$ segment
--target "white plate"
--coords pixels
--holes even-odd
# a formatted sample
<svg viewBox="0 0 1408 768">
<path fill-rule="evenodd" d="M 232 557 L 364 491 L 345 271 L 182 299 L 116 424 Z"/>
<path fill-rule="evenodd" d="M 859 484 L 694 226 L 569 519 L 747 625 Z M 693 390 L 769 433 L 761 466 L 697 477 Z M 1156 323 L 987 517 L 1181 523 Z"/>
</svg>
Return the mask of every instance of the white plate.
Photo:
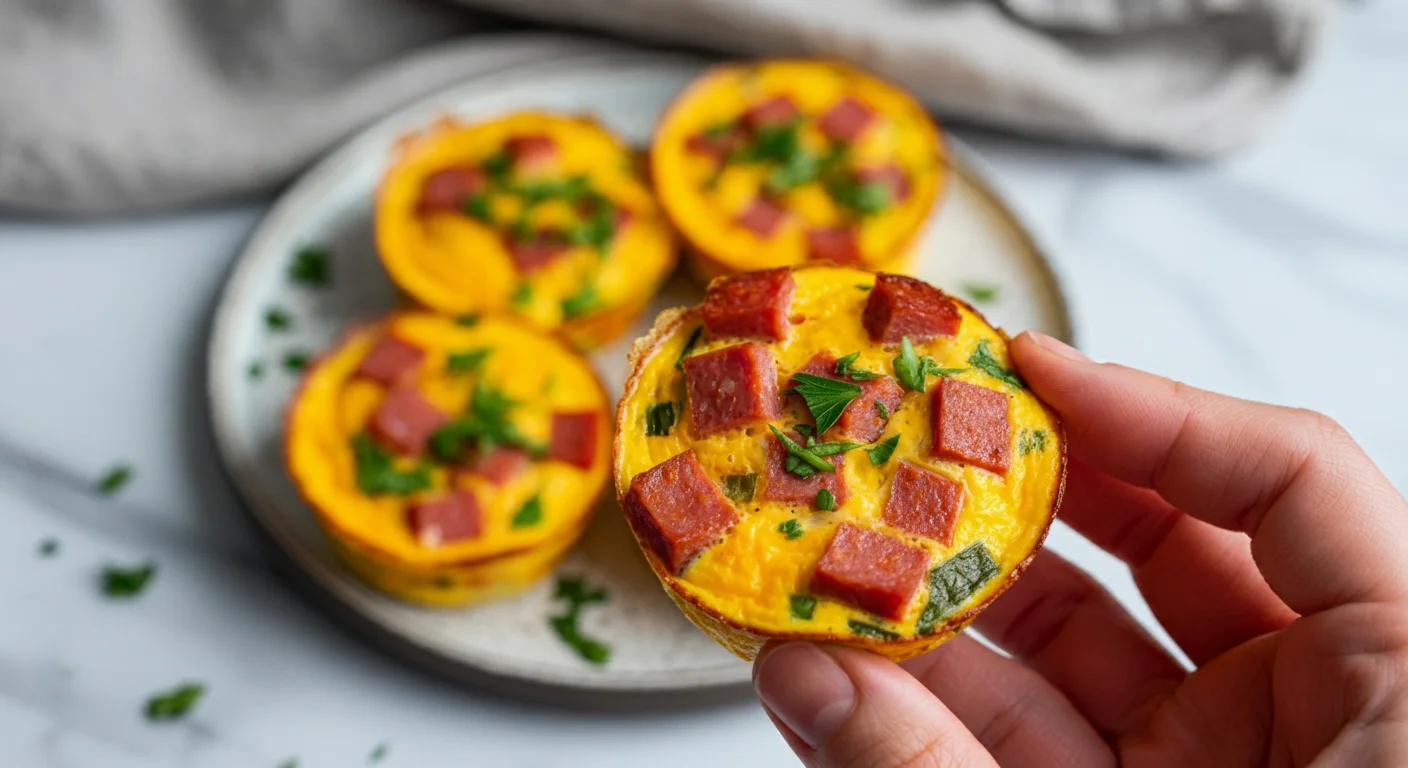
<svg viewBox="0 0 1408 768">
<path fill-rule="evenodd" d="M 516 68 L 467 82 L 406 109 L 368 129 L 323 160 L 285 193 L 251 238 L 228 282 L 215 318 L 207 370 L 212 418 L 222 460 L 260 528 L 321 598 L 356 630 L 397 654 L 446 675 L 561 701 L 591 702 L 696 699 L 747 683 L 750 667 L 724 651 L 686 621 L 662 591 L 637 550 L 613 500 L 603 505 L 583 540 L 558 569 L 607 588 L 610 601 L 583 611 L 584 630 L 613 646 L 611 661 L 602 668 L 584 663 L 556 638 L 545 620 L 560 609 L 551 599 L 552 578 L 517 598 L 461 611 L 432 610 L 401 603 L 368 589 L 338 566 L 282 465 L 281 418 L 296 378 L 279 364 L 286 352 L 322 350 L 350 323 L 378 316 L 395 304 L 394 293 L 374 253 L 371 220 L 373 193 L 395 139 L 448 113 L 474 120 L 528 107 L 592 113 L 632 142 L 645 145 L 663 105 L 706 65 L 694 58 L 626 52 Z M 992 320 L 1012 331 L 1033 327 L 1069 340 L 1072 334 L 1064 298 L 1049 266 L 1020 223 L 980 175 L 970 152 L 949 142 L 954 173 L 922 251 L 920 275 L 952 290 L 971 282 L 1000 285 L 998 300 L 982 305 Z M 616 395 L 625 376 L 625 351 L 661 308 L 698 303 L 700 290 L 678 275 L 629 333 L 591 358 Z M 308 244 L 326 245 L 332 255 L 332 283 L 320 290 L 297 286 L 285 276 L 293 253 Z M 270 306 L 286 309 L 294 320 L 289 332 L 266 330 L 262 315 Z M 261 379 L 247 377 L 247 368 L 258 361 L 267 369 Z"/>
</svg>

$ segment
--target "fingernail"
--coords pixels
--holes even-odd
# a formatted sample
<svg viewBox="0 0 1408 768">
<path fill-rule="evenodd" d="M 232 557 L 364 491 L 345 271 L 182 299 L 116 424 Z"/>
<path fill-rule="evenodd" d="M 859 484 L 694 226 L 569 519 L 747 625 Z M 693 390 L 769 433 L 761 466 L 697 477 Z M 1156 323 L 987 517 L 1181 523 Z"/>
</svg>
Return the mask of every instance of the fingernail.
<svg viewBox="0 0 1408 768">
<path fill-rule="evenodd" d="M 1082 362 L 1090 362 L 1090 358 L 1085 355 L 1078 350 L 1062 341 L 1038 331 L 1026 331 L 1025 335 L 1029 336 L 1033 342 L 1039 346 L 1064 358 Z"/>
<path fill-rule="evenodd" d="M 764 706 L 813 749 L 823 746 L 841 726 L 856 706 L 857 694 L 853 683 L 833 657 L 815 645 L 807 643 L 788 643 L 773 649 L 758 661 L 754 677 L 755 692 Z"/>
</svg>

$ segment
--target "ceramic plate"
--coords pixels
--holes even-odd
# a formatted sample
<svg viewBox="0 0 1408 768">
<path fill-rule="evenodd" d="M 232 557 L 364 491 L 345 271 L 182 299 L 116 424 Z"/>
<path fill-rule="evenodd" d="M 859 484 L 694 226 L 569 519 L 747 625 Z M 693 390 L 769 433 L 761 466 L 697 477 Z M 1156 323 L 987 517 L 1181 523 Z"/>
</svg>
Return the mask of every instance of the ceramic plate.
<svg viewBox="0 0 1408 768">
<path fill-rule="evenodd" d="M 583 611 L 584 631 L 613 647 L 610 663 L 598 668 L 582 661 L 554 636 L 546 619 L 561 609 L 552 600 L 553 579 L 545 580 L 519 597 L 466 610 L 435 610 L 405 604 L 371 591 L 339 567 L 282 465 L 281 419 L 297 375 L 283 365 L 286 357 L 321 351 L 350 324 L 376 317 L 396 305 L 397 298 L 373 251 L 372 194 L 397 138 L 446 114 L 477 121 L 512 109 L 537 108 L 591 113 L 632 142 L 645 146 L 662 106 L 707 64 L 697 59 L 656 54 L 602 54 L 512 69 L 461 84 L 391 116 L 337 149 L 293 185 L 258 227 L 233 271 L 216 312 L 208 363 L 210 406 L 221 458 L 259 527 L 323 604 L 330 604 L 349 626 L 397 654 L 446 676 L 564 701 L 656 701 L 716 695 L 748 683 L 751 667 L 728 654 L 688 623 L 666 596 L 642 559 L 613 499 L 603 504 L 581 543 L 560 566 L 559 574 L 581 576 L 609 591 L 610 601 Z M 1012 332 L 1032 327 L 1069 340 L 1070 319 L 1054 273 L 1016 217 L 983 178 L 971 153 L 950 141 L 953 174 L 921 251 L 920 276 L 959 294 L 972 284 L 999 287 L 996 298 L 979 304 L 989 318 Z M 626 350 L 661 308 L 698 303 L 702 290 L 678 274 L 629 333 L 591 358 L 617 396 L 624 378 Z M 331 258 L 331 284 L 317 290 L 287 279 L 292 255 L 309 244 L 326 248 Z M 265 327 L 265 311 L 277 307 L 289 313 L 292 327 L 278 332 Z"/>
</svg>

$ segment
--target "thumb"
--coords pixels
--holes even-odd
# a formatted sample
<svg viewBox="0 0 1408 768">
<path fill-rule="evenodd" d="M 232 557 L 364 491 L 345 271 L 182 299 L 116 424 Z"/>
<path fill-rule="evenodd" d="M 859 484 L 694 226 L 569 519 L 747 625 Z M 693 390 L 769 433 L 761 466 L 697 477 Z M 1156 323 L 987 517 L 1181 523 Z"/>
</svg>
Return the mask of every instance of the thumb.
<svg viewBox="0 0 1408 768">
<path fill-rule="evenodd" d="M 997 766 L 993 759 L 953 713 L 922 684 L 894 663 L 869 652 L 840 646 L 795 642 L 764 648 L 754 665 L 754 686 L 759 699 L 799 758 L 811 768 L 831 768 L 862 765 L 875 768 L 956 768 L 960 766 Z"/>
</svg>

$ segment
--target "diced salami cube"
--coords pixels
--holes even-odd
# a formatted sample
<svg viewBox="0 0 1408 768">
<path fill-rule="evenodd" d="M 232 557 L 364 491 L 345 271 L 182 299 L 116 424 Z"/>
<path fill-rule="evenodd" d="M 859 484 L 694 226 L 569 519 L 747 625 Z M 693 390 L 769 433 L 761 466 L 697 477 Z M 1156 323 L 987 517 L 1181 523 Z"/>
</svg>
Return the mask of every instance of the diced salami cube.
<svg viewBox="0 0 1408 768">
<path fill-rule="evenodd" d="M 615 208 L 614 222 L 614 229 L 618 232 L 627 227 L 635 218 L 634 212 L 630 209 L 619 206 Z"/>
<path fill-rule="evenodd" d="M 445 496 L 415 503 L 407 509 L 407 524 L 415 538 L 422 547 L 432 548 L 477 537 L 482 533 L 482 514 L 474 494 L 464 490 L 456 490 Z"/>
<path fill-rule="evenodd" d="M 431 435 L 448 422 L 447 416 L 425 398 L 418 390 L 411 386 L 398 386 L 391 389 L 369 420 L 368 425 L 371 434 L 377 441 L 401 454 L 412 457 L 421 456 Z"/>
<path fill-rule="evenodd" d="M 800 115 L 800 111 L 794 101 L 786 95 L 778 95 L 767 99 L 752 106 L 743 114 L 741 120 L 742 124 L 754 131 L 763 128 L 784 125 L 793 121 Z"/>
<path fill-rule="evenodd" d="M 487 185 L 486 175 L 480 169 L 470 166 L 456 166 L 437 170 L 425 178 L 418 204 L 418 210 L 422 212 L 441 211 L 461 212 L 464 199 L 483 191 Z"/>
<path fill-rule="evenodd" d="M 872 340 L 881 343 L 898 343 L 906 336 L 916 343 L 942 336 L 955 336 L 961 324 L 961 314 L 951 299 L 938 289 L 920 280 L 910 277 L 881 273 L 877 278 L 868 298 L 863 314 L 862 321 Z"/>
<path fill-rule="evenodd" d="M 552 416 L 549 446 L 549 457 L 578 467 L 584 470 L 589 470 L 595 461 L 601 421 L 595 412 L 555 412 Z"/>
<path fill-rule="evenodd" d="M 900 406 L 904 391 L 893 378 L 886 376 L 874 379 L 854 381 L 835 374 L 837 359 L 830 351 L 823 351 L 815 354 L 798 372 L 854 383 L 862 389 L 861 394 L 847 405 L 833 427 L 817 439 L 836 439 L 867 443 L 876 441 L 883 433 L 889 417 Z M 792 394 L 793 402 L 805 409 L 804 399 Z M 884 416 L 876 405 L 877 401 L 884 405 Z M 788 387 L 798 386 L 795 378 L 788 382 Z"/>
<path fill-rule="evenodd" d="M 495 447 L 487 452 L 475 454 L 465 467 L 466 471 L 484 478 L 496 486 L 502 486 L 525 471 L 531 463 L 529 455 L 521 449 L 506 447 Z"/>
<path fill-rule="evenodd" d="M 635 531 L 673 574 L 681 573 L 686 565 L 725 536 L 738 520 L 738 516 L 717 485 L 704 470 L 691 449 L 634 476 L 622 506 Z"/>
<path fill-rule="evenodd" d="M 780 409 L 773 355 L 767 347 L 754 341 L 691 356 L 683 362 L 691 418 L 696 434 L 704 436 L 771 420 L 778 417 Z"/>
<path fill-rule="evenodd" d="M 834 227 L 816 227 L 808 229 L 807 234 L 808 251 L 810 259 L 830 262 L 840 265 L 859 265 L 863 263 L 863 256 L 860 246 L 856 229 L 849 226 L 838 226 Z"/>
<path fill-rule="evenodd" d="M 789 213 L 787 209 L 774 201 L 762 196 L 758 196 L 742 211 L 734 219 L 735 223 L 762 238 L 770 238 L 788 217 Z"/>
<path fill-rule="evenodd" d="M 761 495 L 764 500 L 810 506 L 814 504 L 818 491 L 825 489 L 831 493 L 834 499 L 834 509 L 839 509 L 849 497 L 843 474 L 845 465 L 845 454 L 835 454 L 824 459 L 837 468 L 835 472 L 816 472 L 811 476 L 804 478 L 786 470 L 787 450 L 774 436 L 768 439 L 765 486 Z M 799 443 L 805 442 L 798 434 L 792 433 L 788 436 Z"/>
<path fill-rule="evenodd" d="M 900 462 L 892 482 L 890 495 L 884 506 L 883 517 L 887 523 L 904 531 L 934 539 L 949 547 L 952 543 L 953 533 L 964 498 L 964 486 L 959 481 L 925 468 L 919 467 L 907 462 Z"/>
<path fill-rule="evenodd" d="M 910 546 L 891 536 L 842 522 L 816 568 L 811 583 L 811 591 L 818 595 L 834 598 L 886 619 L 901 620 L 914 596 L 919 590 L 930 564 L 930 556 L 924 549 Z"/>
<path fill-rule="evenodd" d="M 360 362 L 354 376 L 371 380 L 385 386 L 391 386 L 416 369 L 427 354 L 420 348 L 388 334 L 382 336 Z"/>
<path fill-rule="evenodd" d="M 526 241 L 509 241 L 506 246 L 517 271 L 521 274 L 530 274 L 544 267 L 569 250 L 570 246 L 552 233 L 539 233 L 534 239 Z"/>
<path fill-rule="evenodd" d="M 962 462 L 1000 474 L 1006 474 L 1010 460 L 1011 429 L 1009 419 L 1009 399 L 1004 393 L 945 376 L 932 393 L 933 440 L 931 450 L 936 457 Z"/>
<path fill-rule="evenodd" d="M 505 145 L 514 162 L 513 166 L 516 173 L 532 176 L 555 169 L 559 159 L 559 147 L 552 137 L 544 135 L 523 135 L 510 138 Z"/>
<path fill-rule="evenodd" d="M 854 141 L 873 123 L 877 115 L 870 107 L 856 98 L 848 96 L 837 102 L 818 118 L 817 126 L 823 134 L 834 140 L 845 142 Z"/>
<path fill-rule="evenodd" d="M 688 137 L 685 144 L 687 150 L 695 154 L 703 155 L 718 161 L 726 159 L 730 154 L 746 145 L 748 138 L 746 133 L 741 127 L 735 126 L 723 131 L 701 132 Z"/>
<path fill-rule="evenodd" d="M 856 180 L 863 184 L 878 183 L 883 184 L 889 191 L 889 198 L 892 203 L 899 203 L 907 200 L 911 192 L 911 185 L 907 174 L 899 165 L 892 163 L 885 165 L 861 168 L 855 171 Z"/>
<path fill-rule="evenodd" d="M 791 327 L 789 315 L 796 282 L 788 268 L 747 273 L 714 281 L 709 285 L 701 310 L 704 325 L 710 338 L 730 337 L 761 338 L 780 341 L 785 339 Z"/>
</svg>

